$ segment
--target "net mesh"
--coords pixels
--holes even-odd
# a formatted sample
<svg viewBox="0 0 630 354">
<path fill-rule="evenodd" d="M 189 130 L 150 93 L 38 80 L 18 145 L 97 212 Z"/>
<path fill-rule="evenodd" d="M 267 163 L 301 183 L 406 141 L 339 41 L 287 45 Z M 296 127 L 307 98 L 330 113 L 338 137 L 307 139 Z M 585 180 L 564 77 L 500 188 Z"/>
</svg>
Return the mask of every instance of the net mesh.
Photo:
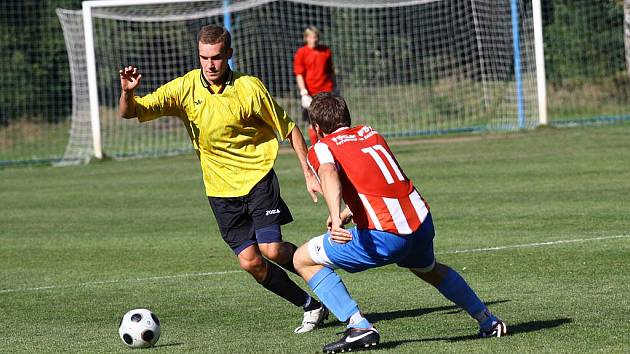
<svg viewBox="0 0 630 354">
<path fill-rule="evenodd" d="M 554 124 L 569 123 L 598 122 L 614 120 L 626 120 L 630 118 L 630 77 L 626 68 L 624 44 L 624 12 L 622 0 L 580 0 L 574 1 L 556 0 L 554 1 L 542 1 L 544 17 L 545 62 L 547 75 L 549 114 Z"/>
<path fill-rule="evenodd" d="M 0 73 L 0 167 L 8 163 L 47 162 L 61 158 L 68 140 L 69 116 L 72 109 L 71 98 L 71 89 L 64 43 L 59 22 L 55 15 L 54 4 L 32 0 L 23 1 L 0 1 L 0 62 L 2 66 Z M 70 0 L 55 4 L 71 6 Z"/>
<path fill-rule="evenodd" d="M 235 68 L 262 79 L 276 99 L 296 120 L 300 120 L 301 108 L 292 69 L 293 54 L 302 43 L 302 31 L 306 26 L 315 25 L 322 31 L 324 43 L 332 48 L 339 92 L 347 98 L 355 123 L 369 124 L 385 134 L 399 136 L 488 129 L 513 129 L 537 125 L 537 114 L 531 9 L 527 0 L 519 4 L 518 15 L 522 84 L 523 126 L 519 125 L 517 105 L 518 87 L 515 79 L 512 13 L 509 2 L 501 1 L 393 1 L 384 6 L 380 1 L 234 1 L 230 3 Z M 196 33 L 205 24 L 223 24 L 223 1 L 197 1 L 184 3 L 97 8 L 93 9 L 93 27 L 96 55 L 103 149 L 109 156 L 163 155 L 190 149 L 186 132 L 177 118 L 164 118 L 144 124 L 118 119 L 116 110 L 119 94 L 118 69 L 126 65 L 136 65 L 143 74 L 143 82 L 137 94 L 142 95 L 198 66 Z M 91 144 L 91 135 L 87 129 L 78 130 L 71 137 L 76 147 Z M 83 106 L 73 118 L 89 122 L 84 99 L 74 103 Z M 61 18 L 62 22 L 79 22 L 80 12 L 73 12 L 75 19 Z M 75 38 L 67 36 L 69 46 L 75 48 Z M 87 86 L 84 78 L 72 84 Z"/>
<path fill-rule="evenodd" d="M 70 124 L 69 137 L 62 160 L 56 163 L 61 165 L 68 164 L 75 164 L 88 162 L 92 152 L 92 138 L 91 123 L 89 119 L 90 114 L 89 97 L 89 92 L 87 80 L 87 64 L 85 60 L 85 44 L 83 28 L 83 21 L 80 11 L 71 11 L 59 9 L 56 12 L 59 17 L 62 27 L 66 43 L 73 43 L 66 47 L 67 51 L 72 87 L 72 114 L 70 120 Z"/>
<path fill-rule="evenodd" d="M 318 25 L 324 32 L 323 41 L 333 49 L 341 93 L 347 96 L 356 122 L 372 124 L 382 132 L 399 136 L 485 129 L 509 129 L 519 126 L 517 107 L 510 1 L 500 0 L 403 0 L 389 1 L 363 0 L 232 0 L 231 6 L 236 69 L 260 76 L 295 119 L 300 119 L 300 107 L 291 68 L 292 53 L 301 45 L 301 31 L 308 25 Z M 86 162 L 92 154 L 92 137 L 89 114 L 83 32 L 80 11 L 54 11 L 58 8 L 81 9 L 81 0 L 0 0 L 0 111 L 0 166 L 61 160 L 67 163 Z M 97 51 L 98 89 L 105 154 L 116 156 L 162 155 L 190 149 L 186 135 L 177 122 L 168 118 L 142 125 L 117 119 L 118 67 L 128 64 L 139 65 L 146 76 L 140 93 L 145 93 L 196 66 L 195 32 L 205 23 L 223 23 L 222 1 L 185 1 L 169 5 L 121 6 L 95 9 L 93 17 Z M 630 0 L 542 0 L 549 117 L 551 124 L 611 121 L 628 119 L 630 113 L 630 51 L 625 44 L 630 42 Z M 530 0 L 518 1 L 524 115 L 526 127 L 535 125 L 536 115 Z"/>
</svg>

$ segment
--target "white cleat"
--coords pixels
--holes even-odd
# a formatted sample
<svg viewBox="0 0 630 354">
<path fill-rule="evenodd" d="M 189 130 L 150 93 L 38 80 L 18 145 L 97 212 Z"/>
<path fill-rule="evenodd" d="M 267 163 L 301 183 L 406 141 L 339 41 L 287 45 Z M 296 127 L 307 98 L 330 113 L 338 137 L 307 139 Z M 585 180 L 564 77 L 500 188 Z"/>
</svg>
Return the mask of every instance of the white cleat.
<svg viewBox="0 0 630 354">
<path fill-rule="evenodd" d="M 294 333 L 306 333 L 311 331 L 321 324 L 324 320 L 328 318 L 329 312 L 327 308 L 323 304 L 320 308 L 310 311 L 304 312 L 303 320 L 301 325 L 294 330 Z"/>
<path fill-rule="evenodd" d="M 481 338 L 500 337 L 506 336 L 508 334 L 507 327 L 505 323 L 499 319 L 497 319 L 497 320 L 493 322 L 491 327 L 487 329 L 483 330 L 480 330 L 479 335 Z"/>
</svg>

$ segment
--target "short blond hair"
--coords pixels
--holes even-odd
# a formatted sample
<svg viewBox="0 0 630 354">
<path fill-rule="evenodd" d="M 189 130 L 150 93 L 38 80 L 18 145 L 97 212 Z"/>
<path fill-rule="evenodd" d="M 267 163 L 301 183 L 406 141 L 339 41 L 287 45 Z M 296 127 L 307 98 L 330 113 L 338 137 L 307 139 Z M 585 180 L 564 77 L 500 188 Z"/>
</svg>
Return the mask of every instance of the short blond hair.
<svg viewBox="0 0 630 354">
<path fill-rule="evenodd" d="M 304 30 L 303 35 L 303 37 L 305 40 L 307 36 L 311 35 L 315 35 L 318 37 L 322 36 L 320 31 L 317 27 L 313 26 L 309 26 Z"/>
</svg>

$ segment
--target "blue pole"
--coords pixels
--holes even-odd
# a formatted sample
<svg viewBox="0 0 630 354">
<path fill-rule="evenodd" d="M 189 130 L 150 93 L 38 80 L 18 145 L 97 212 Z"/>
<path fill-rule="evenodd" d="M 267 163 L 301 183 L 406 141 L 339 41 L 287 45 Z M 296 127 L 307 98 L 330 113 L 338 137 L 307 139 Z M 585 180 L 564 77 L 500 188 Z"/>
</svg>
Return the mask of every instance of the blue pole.
<svg viewBox="0 0 630 354">
<path fill-rule="evenodd" d="M 227 31 L 229 31 L 232 35 L 231 26 L 231 13 L 229 9 L 230 1 L 231 0 L 223 0 L 223 9 L 224 24 L 223 24 Z M 233 57 L 229 60 L 229 64 L 232 69 L 235 69 Z"/>
<path fill-rule="evenodd" d="M 520 128 L 525 128 L 525 119 L 523 103 L 523 86 L 521 72 L 521 62 L 519 26 L 518 0 L 511 0 L 511 13 L 512 21 L 513 43 L 514 66 L 517 94 L 517 103 L 518 123 Z"/>
</svg>

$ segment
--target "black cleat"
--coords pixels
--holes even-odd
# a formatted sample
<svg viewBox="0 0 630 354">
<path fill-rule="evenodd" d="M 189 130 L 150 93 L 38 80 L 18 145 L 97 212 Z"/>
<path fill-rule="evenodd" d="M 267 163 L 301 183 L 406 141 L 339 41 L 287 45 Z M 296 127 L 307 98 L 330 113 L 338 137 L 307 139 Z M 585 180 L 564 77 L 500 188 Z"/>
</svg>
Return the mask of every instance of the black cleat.
<svg viewBox="0 0 630 354">
<path fill-rule="evenodd" d="M 341 332 L 345 335 L 339 341 L 327 344 L 323 348 L 323 353 L 330 354 L 348 352 L 355 350 L 362 350 L 375 348 L 379 344 L 380 338 L 380 333 L 373 327 L 368 329 L 354 328 L 348 328 L 345 332 Z"/>
<path fill-rule="evenodd" d="M 507 335 L 508 333 L 506 324 L 502 321 L 498 319 L 497 320 L 493 322 L 491 327 L 487 329 L 480 330 L 479 335 L 479 337 L 483 338 L 496 337 L 502 337 Z"/>
</svg>

